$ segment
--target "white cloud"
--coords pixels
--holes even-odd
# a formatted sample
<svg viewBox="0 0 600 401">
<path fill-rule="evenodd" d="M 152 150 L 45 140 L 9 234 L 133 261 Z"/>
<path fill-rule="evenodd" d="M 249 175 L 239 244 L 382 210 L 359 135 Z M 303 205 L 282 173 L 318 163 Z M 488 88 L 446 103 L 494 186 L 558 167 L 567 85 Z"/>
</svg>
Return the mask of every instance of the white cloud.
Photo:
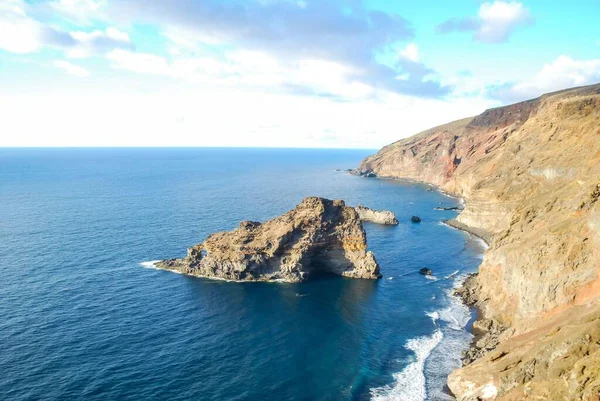
<svg viewBox="0 0 600 401">
<path fill-rule="evenodd" d="M 21 54 L 38 52 L 46 46 L 64 51 L 66 56 L 72 58 L 83 58 L 103 54 L 117 48 L 131 49 L 132 45 L 128 34 L 110 26 L 105 31 L 97 30 L 90 32 L 78 31 L 68 32 L 42 23 L 28 16 L 29 6 L 22 0 L 4 0 L 0 5 L 0 48 L 13 53 Z"/>
<path fill-rule="evenodd" d="M 66 51 L 67 57 L 74 58 L 84 58 L 104 53 L 120 47 L 127 48 L 131 48 L 131 42 L 128 34 L 113 27 L 109 27 L 105 31 L 95 30 L 91 32 L 75 31 L 69 34 L 77 44 Z"/>
<path fill-rule="evenodd" d="M 301 88 L 319 93 L 356 99 L 370 95 L 374 91 L 371 87 L 351 79 L 353 68 L 336 62 L 316 59 L 302 59 L 291 63 L 285 64 L 263 52 L 243 50 L 230 51 L 222 56 L 203 55 L 192 57 L 175 57 L 170 59 L 152 54 L 135 52 L 124 50 L 114 50 L 107 55 L 108 59 L 112 61 L 113 68 L 127 70 L 142 74 L 161 75 L 199 84 L 207 84 L 212 86 L 233 87 L 273 91 L 284 90 L 301 90 Z"/>
<path fill-rule="evenodd" d="M 330 99 L 271 94 L 258 91 L 244 91 L 233 88 L 226 89 L 192 88 L 184 84 L 179 87 L 161 87 L 154 91 L 139 94 L 114 90 L 102 92 L 80 92 L 67 90 L 60 94 L 22 93 L 18 96 L 0 93 L 0 107 L 3 111 L 3 127 L 14 135 L 0 136 L 0 146 L 239 146 L 284 147 L 323 147 L 376 148 L 435 125 L 479 113 L 491 105 L 484 99 L 456 99 L 449 101 L 426 99 L 389 94 L 380 100 L 360 100 L 353 102 L 337 102 Z M 49 126 L 62 127 L 47 136 Z"/>
<path fill-rule="evenodd" d="M 473 36 L 474 40 L 484 43 L 501 43 L 507 41 L 514 31 L 521 26 L 532 24 L 535 21 L 530 12 L 522 3 L 515 1 L 508 2 L 504 1 L 494 1 L 481 4 L 477 17 L 457 18 L 450 19 L 438 25 L 437 29 L 439 33 L 460 32 L 473 32 Z"/>
<path fill-rule="evenodd" d="M 287 65 L 306 59 L 316 59 L 325 60 L 352 67 L 354 71 L 352 79 L 366 85 L 385 89 L 392 92 L 427 97 L 441 97 L 449 93 L 451 88 L 440 86 L 435 79 L 424 80 L 421 74 L 409 74 L 408 79 L 401 82 L 394 78 L 401 72 L 399 65 L 382 62 L 375 54 L 390 47 L 391 43 L 408 40 L 414 36 L 414 31 L 409 22 L 395 11 L 372 10 L 360 2 L 352 2 L 351 12 L 337 2 L 261 0 L 245 2 L 225 2 L 218 0 L 193 1 L 185 0 L 153 1 L 148 7 L 140 7 L 137 0 L 110 0 L 110 15 L 121 21 L 131 21 L 156 25 L 168 40 L 166 48 L 168 54 L 175 56 L 192 56 L 208 49 L 222 52 L 226 49 L 244 49 L 267 53 L 276 59 L 280 65 Z M 307 92 L 311 88 L 301 88 Z"/>
<path fill-rule="evenodd" d="M 192 30 L 181 26 L 168 25 L 163 30 L 162 34 L 167 39 L 175 46 L 187 50 L 197 51 L 199 43 L 214 45 L 222 42 L 216 37 L 212 36 L 205 32 Z"/>
<path fill-rule="evenodd" d="M 151 54 L 143 53 L 136 53 L 125 50 L 115 50 L 107 54 L 107 58 L 113 62 L 113 68 L 129 70 L 135 72 L 143 74 L 160 75 L 172 75 L 171 67 L 165 58 Z"/>
<path fill-rule="evenodd" d="M 89 71 L 82 67 L 63 60 L 55 60 L 53 63 L 54 66 L 66 72 L 67 74 L 83 78 L 87 77 L 90 75 Z"/>
<path fill-rule="evenodd" d="M 57 0 L 49 3 L 50 7 L 57 12 L 64 16 L 74 20 L 80 23 L 86 23 L 90 18 L 97 17 L 99 12 L 107 5 L 107 0 Z"/>
<path fill-rule="evenodd" d="M 545 65 L 534 77 L 515 84 L 506 84 L 495 90 L 493 94 L 497 97 L 508 102 L 523 100 L 536 97 L 542 94 L 558 90 L 577 86 L 581 86 L 600 82 L 600 59 L 584 60 L 575 60 L 570 57 L 562 55 L 551 63 Z"/>
<path fill-rule="evenodd" d="M 42 45 L 40 40 L 41 34 L 41 25 L 36 21 L 28 17 L 25 10 L 26 6 L 25 2 L 21 0 L 3 0 L 0 4 L 0 48 L 13 53 L 30 53 L 39 50 Z"/>
<path fill-rule="evenodd" d="M 510 2 L 496 1 L 493 3 L 483 3 L 480 8 L 479 12 L 479 16 L 481 23 L 479 30 L 475 32 L 475 38 L 479 41 L 489 43 L 494 43 L 506 41 L 511 34 L 517 27 L 531 22 L 532 18 L 529 11 L 520 2 Z"/>
<path fill-rule="evenodd" d="M 409 60 L 414 62 L 418 62 L 419 60 L 419 50 L 417 45 L 413 43 L 409 43 L 402 51 L 401 49 L 400 55 L 405 58 Z"/>
</svg>

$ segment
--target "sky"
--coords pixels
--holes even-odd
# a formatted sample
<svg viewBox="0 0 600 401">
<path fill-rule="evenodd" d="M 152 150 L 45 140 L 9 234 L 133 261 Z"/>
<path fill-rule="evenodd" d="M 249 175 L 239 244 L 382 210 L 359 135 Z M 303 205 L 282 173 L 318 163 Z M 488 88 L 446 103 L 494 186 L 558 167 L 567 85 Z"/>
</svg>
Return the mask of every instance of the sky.
<svg viewBox="0 0 600 401">
<path fill-rule="evenodd" d="M 479 114 L 486 109 L 525 100 L 555 90 L 600 82 L 600 0 L 548 1 L 406 0 L 246 0 L 0 0 L 0 146 L 193 146 L 377 148 L 436 125 Z"/>
</svg>

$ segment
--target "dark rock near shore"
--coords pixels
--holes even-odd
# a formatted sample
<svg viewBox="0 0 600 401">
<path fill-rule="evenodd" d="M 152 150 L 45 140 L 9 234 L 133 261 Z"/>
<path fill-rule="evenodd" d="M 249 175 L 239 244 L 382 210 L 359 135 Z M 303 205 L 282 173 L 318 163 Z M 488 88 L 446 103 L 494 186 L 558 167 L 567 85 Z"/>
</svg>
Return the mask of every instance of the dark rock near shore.
<svg viewBox="0 0 600 401">
<path fill-rule="evenodd" d="M 375 173 L 367 171 L 363 171 L 360 169 L 348 169 L 344 171 L 348 172 L 350 174 L 358 176 L 365 178 L 375 178 L 378 176 Z"/>
<path fill-rule="evenodd" d="M 417 216 L 412 216 L 411 218 L 411 222 L 414 223 L 420 223 L 421 221 L 421 219 Z"/>
<path fill-rule="evenodd" d="M 419 270 L 419 272 L 420 274 L 430 276 L 433 274 L 431 270 L 428 268 L 424 267 Z"/>
<path fill-rule="evenodd" d="M 474 306 L 478 299 L 477 290 L 477 273 L 469 275 L 465 280 L 460 287 L 454 290 L 454 295 L 460 297 L 465 304 L 469 306 Z"/>
<path fill-rule="evenodd" d="M 482 319 L 476 321 L 473 325 L 473 332 L 475 335 L 475 340 L 471 345 L 468 350 L 463 353 L 462 364 L 463 366 L 467 366 L 476 360 L 486 355 L 497 347 L 500 342 L 501 336 L 506 330 L 507 328 L 494 319 Z"/>
</svg>

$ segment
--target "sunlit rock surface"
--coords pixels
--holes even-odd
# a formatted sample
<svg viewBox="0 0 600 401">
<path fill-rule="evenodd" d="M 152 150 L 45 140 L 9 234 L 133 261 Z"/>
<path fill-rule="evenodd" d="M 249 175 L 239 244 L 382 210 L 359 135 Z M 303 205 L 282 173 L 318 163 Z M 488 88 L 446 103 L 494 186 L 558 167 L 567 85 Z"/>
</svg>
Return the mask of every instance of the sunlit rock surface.
<svg viewBox="0 0 600 401">
<path fill-rule="evenodd" d="M 379 177 L 405 178 L 433 183 L 466 200 L 466 207 L 455 221 L 476 231 L 490 243 L 475 282 L 481 327 L 503 328 L 495 350 L 482 352 L 480 359 L 450 375 L 449 386 L 459 400 L 497 399 L 502 400 L 546 399 L 553 400 L 598 400 L 600 369 L 598 321 L 600 286 L 600 130 L 600 84 L 548 94 L 533 100 L 486 111 L 480 115 L 437 127 L 387 146 L 362 162 L 360 169 L 361 174 L 375 174 Z"/>
<path fill-rule="evenodd" d="M 366 235 L 357 212 L 351 207 L 346 206 L 342 200 L 330 200 L 314 197 L 304 199 L 296 208 L 278 217 L 264 223 L 244 221 L 234 231 L 212 234 L 203 242 L 188 249 L 186 258 L 166 260 L 157 263 L 156 267 L 201 277 L 240 281 L 277 281 L 296 282 L 303 281 L 318 273 L 328 273 L 352 278 L 375 279 L 380 277 L 378 265 L 372 252 L 367 251 Z"/>
</svg>

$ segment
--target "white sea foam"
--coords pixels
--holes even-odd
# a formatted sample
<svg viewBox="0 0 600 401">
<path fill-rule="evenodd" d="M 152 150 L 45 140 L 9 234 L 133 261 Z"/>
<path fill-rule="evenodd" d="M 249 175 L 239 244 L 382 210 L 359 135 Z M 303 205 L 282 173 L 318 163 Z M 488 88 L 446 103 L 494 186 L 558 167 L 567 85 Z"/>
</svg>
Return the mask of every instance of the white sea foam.
<svg viewBox="0 0 600 401">
<path fill-rule="evenodd" d="M 439 310 L 439 315 L 440 319 L 448 324 L 451 329 L 456 330 L 463 330 L 469 321 L 471 316 L 469 308 L 457 297 L 452 295 L 448 297 L 450 301 L 449 305 L 443 309 Z"/>
<path fill-rule="evenodd" d="M 435 324 L 437 325 L 436 321 L 440 319 L 440 316 L 438 312 L 436 311 L 433 312 L 426 312 L 426 315 L 430 317 L 434 323 Z"/>
<path fill-rule="evenodd" d="M 449 275 L 444 278 L 449 279 L 450 279 L 455 277 L 460 271 L 461 270 L 456 270 L 456 271 Z"/>
<path fill-rule="evenodd" d="M 155 260 L 151 261 L 142 262 L 138 263 L 144 268 L 158 270 L 165 270 L 173 273 L 185 275 L 186 274 L 182 272 L 174 269 L 173 270 L 169 269 L 164 269 L 156 267 L 156 263 L 162 261 L 160 260 Z"/>
<path fill-rule="evenodd" d="M 472 334 L 466 331 L 465 328 L 471 317 L 470 309 L 463 303 L 461 299 L 453 294 L 453 289 L 448 289 L 445 294 L 448 304 L 443 308 L 430 314 L 438 313 L 441 331 L 444 335 L 443 339 L 431 354 L 427 361 L 425 368 L 425 375 L 427 378 L 430 391 L 429 398 L 437 400 L 453 400 L 453 398 L 444 392 L 447 376 L 451 371 L 461 366 L 461 357 L 462 351 L 466 349 L 472 338 Z M 464 280 L 469 276 L 465 274 L 461 274 L 454 278 L 454 288 L 460 286 Z"/>
<path fill-rule="evenodd" d="M 483 251 L 487 250 L 489 247 L 489 245 L 482 239 L 478 237 L 473 236 L 476 243 L 481 247 Z M 483 257 L 483 252 L 481 256 Z"/>
<path fill-rule="evenodd" d="M 161 260 L 152 260 L 154 261 L 149 261 L 141 262 L 140 265 L 145 268 L 151 268 L 156 269 L 156 268 L 155 264 Z"/>
<path fill-rule="evenodd" d="M 430 275 L 425 275 L 425 278 L 429 280 L 436 281 L 438 280 L 438 278 L 434 276 Z"/>
<path fill-rule="evenodd" d="M 465 328 L 471 317 L 470 310 L 457 296 L 453 295 L 453 289 L 448 289 L 445 294 L 448 304 L 441 310 L 426 312 L 436 326 L 436 330 L 432 335 L 409 340 L 404 347 L 415 352 L 415 358 L 407 367 L 394 375 L 394 384 L 371 390 L 372 400 L 383 401 L 422 401 L 426 399 L 445 400 L 454 400 L 451 396 L 444 392 L 447 376 L 451 371 L 461 366 L 461 355 L 463 350 L 467 348 L 472 336 Z M 469 275 L 461 274 L 454 277 L 454 288 L 460 286 Z"/>
<path fill-rule="evenodd" d="M 404 347 L 415 352 L 414 361 L 401 371 L 393 375 L 394 379 L 394 384 L 372 389 L 371 392 L 372 400 L 383 401 L 424 401 L 427 396 L 426 382 L 424 370 L 426 360 L 438 344 L 442 341 L 443 335 L 442 330 L 438 329 L 430 336 L 424 336 L 409 340 Z"/>
</svg>

